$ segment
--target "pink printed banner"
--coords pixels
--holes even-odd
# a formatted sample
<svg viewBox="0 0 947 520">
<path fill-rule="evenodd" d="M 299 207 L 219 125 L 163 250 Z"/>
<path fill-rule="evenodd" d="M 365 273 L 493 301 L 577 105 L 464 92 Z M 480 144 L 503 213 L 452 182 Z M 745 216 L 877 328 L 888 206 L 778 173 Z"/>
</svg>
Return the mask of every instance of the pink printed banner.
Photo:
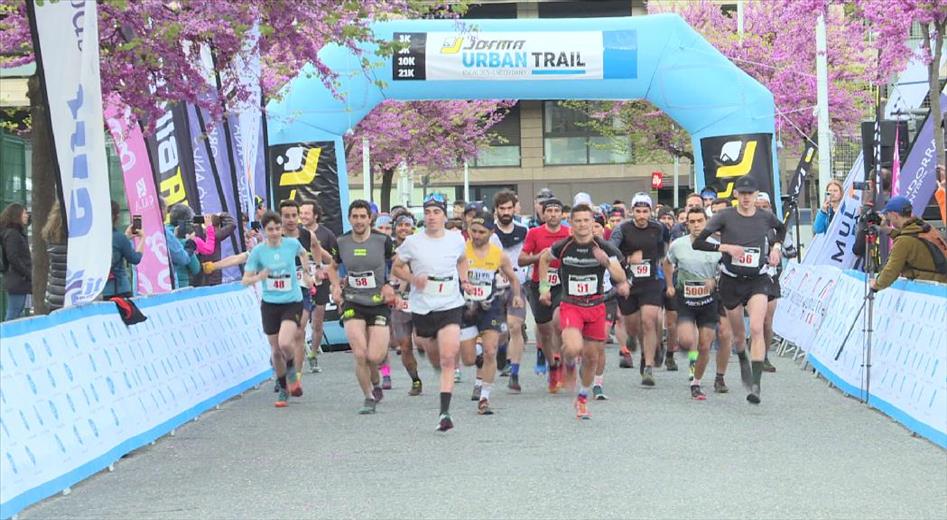
<svg viewBox="0 0 947 520">
<path fill-rule="evenodd" d="M 170 275 L 166 237 L 157 197 L 157 191 L 143 136 L 139 126 L 127 107 L 116 96 L 111 96 L 107 101 L 104 113 L 107 125 L 116 147 L 116 151 L 121 163 L 124 176 L 124 184 L 130 216 L 140 215 L 146 243 L 143 252 L 143 257 L 136 270 L 137 280 L 136 295 L 149 295 L 170 292 L 172 288 Z"/>
</svg>

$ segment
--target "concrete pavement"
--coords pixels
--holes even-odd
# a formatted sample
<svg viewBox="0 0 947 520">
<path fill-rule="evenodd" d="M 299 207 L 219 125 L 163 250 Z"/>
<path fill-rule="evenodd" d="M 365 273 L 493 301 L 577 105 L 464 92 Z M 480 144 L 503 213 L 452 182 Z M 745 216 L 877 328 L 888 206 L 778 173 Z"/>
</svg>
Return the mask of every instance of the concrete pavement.
<svg viewBox="0 0 947 520">
<path fill-rule="evenodd" d="M 610 346 L 605 388 L 612 400 L 591 403 L 592 421 L 575 420 L 571 394 L 547 395 L 532 371 L 533 349 L 529 347 L 522 376 L 524 394 L 507 395 L 503 377 L 493 395 L 496 416 L 478 417 L 469 398 L 474 372 L 469 368 L 455 392 L 452 408 L 456 429 L 446 435 L 434 433 L 438 404 L 436 375 L 425 358 L 420 358 L 426 393 L 420 397 L 407 397 L 409 379 L 393 355 L 394 390 L 388 391 L 375 416 L 357 416 L 361 401 L 349 352 L 321 355 L 323 373 L 304 376 L 305 395 L 283 410 L 275 409 L 270 383 L 229 403 L 119 462 L 114 473 L 102 473 L 74 487 L 72 495 L 54 497 L 21 513 L 21 518 L 531 518 L 947 518 L 947 453 L 908 432 L 888 418 L 842 395 L 786 359 L 774 359 L 778 373 L 764 374 L 762 406 L 747 405 L 733 360 L 727 376 L 732 392 L 697 403 L 689 398 L 686 369 L 675 373 L 656 371 L 657 388 L 640 388 L 638 371 L 617 369 L 617 348 Z"/>
</svg>

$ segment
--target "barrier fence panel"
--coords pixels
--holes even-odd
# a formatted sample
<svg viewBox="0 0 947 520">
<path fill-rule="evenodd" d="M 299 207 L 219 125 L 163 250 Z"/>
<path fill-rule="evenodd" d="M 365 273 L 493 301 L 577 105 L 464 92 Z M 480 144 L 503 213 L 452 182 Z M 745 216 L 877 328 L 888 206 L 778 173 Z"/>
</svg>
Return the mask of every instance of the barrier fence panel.
<svg viewBox="0 0 947 520">
<path fill-rule="evenodd" d="M 260 326 L 258 298 L 250 288 L 230 284 L 158 295 L 135 301 L 148 321 L 128 327 L 121 320 L 113 303 L 103 302 L 59 311 L 51 315 L 7 322 L 0 325 L 0 493 L 0 517 L 7 518 L 30 505 L 63 490 L 114 463 L 121 456 L 160 437 L 203 412 L 267 379 L 271 375 L 269 346 Z"/>
<path fill-rule="evenodd" d="M 776 333 L 806 350 L 807 359 L 820 374 L 844 392 L 867 400 L 869 404 L 901 423 L 910 430 L 947 449 L 947 310 L 947 285 L 899 280 L 892 287 L 876 293 L 873 310 L 873 328 L 870 357 L 865 340 L 866 310 L 861 308 L 864 301 L 865 274 L 850 270 L 844 271 L 828 266 L 795 265 L 785 271 L 789 278 L 780 278 L 784 297 L 780 302 L 774 324 Z M 854 326 L 837 362 L 835 357 L 854 322 Z"/>
</svg>

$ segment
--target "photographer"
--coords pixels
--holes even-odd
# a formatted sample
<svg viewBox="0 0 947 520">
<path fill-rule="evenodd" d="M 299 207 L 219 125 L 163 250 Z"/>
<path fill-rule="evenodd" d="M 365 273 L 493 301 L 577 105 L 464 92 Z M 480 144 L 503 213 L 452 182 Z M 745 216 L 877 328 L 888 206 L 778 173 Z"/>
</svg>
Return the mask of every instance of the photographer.
<svg viewBox="0 0 947 520">
<path fill-rule="evenodd" d="M 118 224 L 120 213 L 120 206 L 114 199 L 111 203 L 112 221 L 112 257 L 110 271 L 101 296 L 105 299 L 115 296 L 131 297 L 133 293 L 126 264 L 135 265 L 139 264 L 142 258 L 142 253 L 145 241 L 142 230 L 130 225 L 123 231 L 119 229 Z M 137 243 L 133 244 L 131 238 L 137 238 Z"/>
<path fill-rule="evenodd" d="M 841 204 L 843 192 L 843 185 L 837 180 L 834 179 L 828 182 L 822 208 L 817 212 L 813 226 L 813 233 L 818 234 L 825 233 Z"/>
<path fill-rule="evenodd" d="M 197 244 L 193 239 L 194 233 L 192 220 L 194 215 L 192 209 L 181 203 L 169 207 L 169 217 L 170 223 L 166 225 L 166 230 L 169 252 L 171 256 L 173 271 L 175 275 L 175 288 L 191 287 L 191 277 L 200 271 L 200 264 L 196 254 Z M 184 255 L 178 256 L 171 249 L 179 249 L 183 251 Z M 174 247 L 175 242 L 178 248 Z"/>
<path fill-rule="evenodd" d="M 890 235 L 894 241 L 888 260 L 875 280 L 870 281 L 871 290 L 876 291 L 889 287 L 900 275 L 912 280 L 924 280 L 942 283 L 947 283 L 947 265 L 944 253 L 947 249 L 947 243 L 929 224 L 912 216 L 912 204 L 906 197 L 898 196 L 889 200 L 881 212 L 892 227 Z"/>
</svg>

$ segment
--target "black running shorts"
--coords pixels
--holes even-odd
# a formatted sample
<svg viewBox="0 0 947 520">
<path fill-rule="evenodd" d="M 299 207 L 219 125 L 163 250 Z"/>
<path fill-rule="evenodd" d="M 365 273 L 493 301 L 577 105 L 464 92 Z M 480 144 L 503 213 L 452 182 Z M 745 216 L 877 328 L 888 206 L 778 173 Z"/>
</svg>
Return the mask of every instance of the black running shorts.
<svg viewBox="0 0 947 520">
<path fill-rule="evenodd" d="M 367 306 L 353 303 L 346 302 L 342 305 L 340 316 L 343 323 L 350 320 L 358 320 L 365 321 L 367 326 L 376 326 L 383 327 L 388 325 L 391 309 L 386 305 Z"/>
<path fill-rule="evenodd" d="M 273 335 L 278 334 L 282 321 L 290 321 L 298 325 L 302 316 L 303 305 L 301 301 L 281 304 L 268 303 L 264 301 L 261 304 L 261 311 L 263 331 L 267 335 Z"/>
<path fill-rule="evenodd" d="M 531 282 L 528 293 L 529 302 L 534 318 L 536 324 L 544 324 L 552 321 L 554 312 L 559 305 L 561 300 L 562 288 L 561 284 L 551 288 L 551 305 L 547 306 L 539 302 L 539 284 L 535 282 Z"/>
<path fill-rule="evenodd" d="M 776 297 L 776 286 L 769 275 L 762 275 L 754 277 L 736 278 L 724 275 L 720 277 L 719 290 L 720 299 L 726 309 L 731 310 L 741 305 L 746 305 L 750 298 L 756 294 L 762 294 L 766 296 L 769 301 Z"/>
<path fill-rule="evenodd" d="M 442 329 L 450 325 L 455 325 L 460 326 L 464 307 L 460 306 L 455 308 L 442 311 L 433 311 L 427 314 L 412 314 L 412 322 L 414 326 L 416 335 L 423 338 L 436 338 L 438 332 Z"/>
<path fill-rule="evenodd" d="M 650 305 L 659 307 L 663 307 L 665 299 L 665 285 L 664 281 L 655 279 L 642 281 L 634 280 L 629 297 L 618 296 L 619 307 L 623 316 L 627 316 L 636 313 L 643 305 Z"/>
</svg>

